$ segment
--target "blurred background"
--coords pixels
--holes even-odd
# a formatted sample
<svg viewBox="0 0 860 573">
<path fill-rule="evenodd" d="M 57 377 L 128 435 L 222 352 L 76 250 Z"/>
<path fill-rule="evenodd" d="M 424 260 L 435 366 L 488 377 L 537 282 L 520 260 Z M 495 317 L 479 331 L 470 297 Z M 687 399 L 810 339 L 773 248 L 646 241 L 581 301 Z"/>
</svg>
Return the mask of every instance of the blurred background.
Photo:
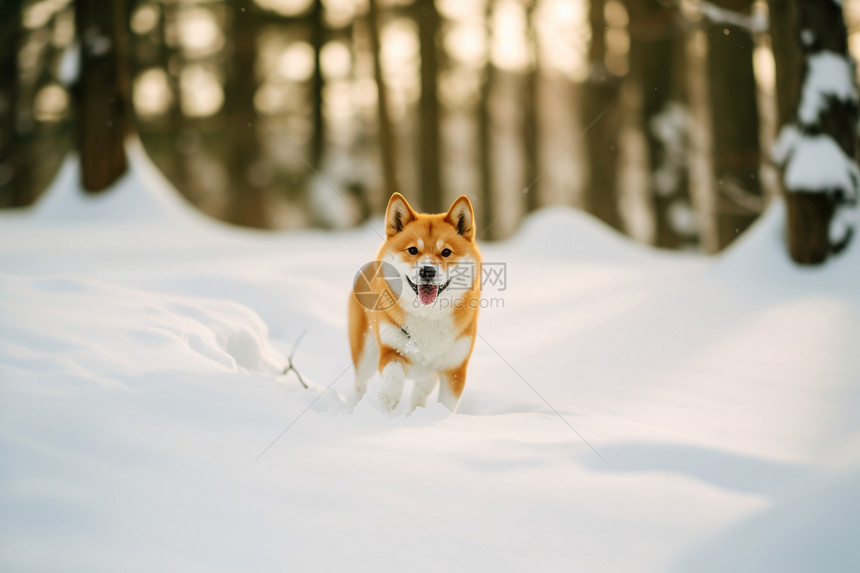
<svg viewBox="0 0 860 573">
<path fill-rule="evenodd" d="M 773 40 L 777 34 L 796 34 L 776 11 L 786 0 L 347 0 L 165 1 L 134 0 L 120 4 L 120 62 L 127 79 L 132 133 L 139 137 L 152 159 L 190 202 L 209 215 L 237 225 L 276 229 L 351 227 L 383 212 L 390 192 L 399 191 L 421 210 L 442 211 L 461 193 L 473 199 L 484 240 L 509 237 L 527 212 L 544 206 L 569 205 L 584 209 L 636 240 L 666 248 L 718 252 L 745 230 L 779 189 L 779 174 L 767 159 L 780 119 Z M 67 153 L 75 149 L 80 40 L 73 0 L 0 0 L 0 208 L 32 205 L 49 184 Z M 852 54 L 860 50 L 860 0 L 843 2 Z"/>
</svg>

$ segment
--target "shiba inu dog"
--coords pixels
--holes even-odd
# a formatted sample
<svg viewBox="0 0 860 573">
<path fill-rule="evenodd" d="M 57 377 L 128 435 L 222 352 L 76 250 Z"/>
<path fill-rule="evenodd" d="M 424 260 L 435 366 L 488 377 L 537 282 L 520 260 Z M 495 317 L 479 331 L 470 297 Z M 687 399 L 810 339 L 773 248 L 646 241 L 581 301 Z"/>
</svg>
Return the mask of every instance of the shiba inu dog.
<svg viewBox="0 0 860 573">
<path fill-rule="evenodd" d="M 439 381 L 439 401 L 452 411 L 456 411 L 466 380 L 466 369 L 474 344 L 480 299 L 481 257 L 475 241 L 475 224 L 472 206 L 467 196 L 460 196 L 445 214 L 417 214 L 402 195 L 395 193 L 388 203 L 385 224 L 386 237 L 375 262 L 365 266 L 357 280 L 349 304 L 349 333 L 357 396 L 360 400 L 374 371 L 381 374 L 383 384 L 378 396 L 382 405 L 391 412 L 396 408 L 403 394 L 405 378 L 415 382 L 409 410 L 425 405 L 428 396 Z"/>
</svg>

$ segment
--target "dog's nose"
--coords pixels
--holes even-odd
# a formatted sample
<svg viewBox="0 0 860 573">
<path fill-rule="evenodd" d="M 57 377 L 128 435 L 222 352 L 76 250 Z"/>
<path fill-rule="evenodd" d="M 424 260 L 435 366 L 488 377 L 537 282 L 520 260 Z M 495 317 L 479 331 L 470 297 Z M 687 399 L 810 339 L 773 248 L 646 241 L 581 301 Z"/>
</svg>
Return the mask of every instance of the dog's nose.
<svg viewBox="0 0 860 573">
<path fill-rule="evenodd" d="M 436 273 L 436 269 L 432 266 L 424 266 L 419 269 L 419 278 L 427 280 L 431 280 L 435 277 Z"/>
</svg>

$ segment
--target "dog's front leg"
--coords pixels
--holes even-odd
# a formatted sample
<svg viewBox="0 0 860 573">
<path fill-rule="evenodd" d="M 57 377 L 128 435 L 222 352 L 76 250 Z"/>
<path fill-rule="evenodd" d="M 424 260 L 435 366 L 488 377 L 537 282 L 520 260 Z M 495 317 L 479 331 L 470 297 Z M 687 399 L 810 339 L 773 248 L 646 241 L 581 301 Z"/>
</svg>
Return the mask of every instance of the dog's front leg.
<svg viewBox="0 0 860 573">
<path fill-rule="evenodd" d="M 383 407 L 389 411 L 393 411 L 397 406 L 402 396 L 405 379 L 405 372 L 403 359 L 395 350 L 385 347 L 381 349 L 380 364 L 380 371 L 383 383 L 380 391 L 378 397 Z"/>
<path fill-rule="evenodd" d="M 415 379 L 415 385 L 412 396 L 410 408 L 410 412 L 415 410 L 418 407 L 425 407 L 427 397 L 433 390 L 436 384 L 437 377 L 435 373 L 423 377 Z"/>
<path fill-rule="evenodd" d="M 439 402 L 448 408 L 452 413 L 456 411 L 465 385 L 466 365 L 464 362 L 460 367 L 443 372 L 440 377 Z"/>
</svg>

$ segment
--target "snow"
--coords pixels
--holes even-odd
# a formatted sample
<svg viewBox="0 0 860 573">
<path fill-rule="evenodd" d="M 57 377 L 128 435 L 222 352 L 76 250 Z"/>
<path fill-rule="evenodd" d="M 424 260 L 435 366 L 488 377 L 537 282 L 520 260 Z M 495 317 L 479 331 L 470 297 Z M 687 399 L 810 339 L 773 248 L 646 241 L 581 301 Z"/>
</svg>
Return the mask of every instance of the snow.
<svg viewBox="0 0 860 573">
<path fill-rule="evenodd" d="M 831 194 L 837 192 L 842 194 L 828 229 L 828 238 L 832 244 L 842 244 L 857 226 L 858 211 L 856 207 L 860 185 L 860 172 L 855 161 L 848 157 L 831 137 L 825 134 L 815 135 L 804 134 L 795 125 L 787 125 L 781 131 L 772 151 L 773 160 L 784 167 L 784 182 L 788 192 L 799 193 L 822 193 Z"/>
<path fill-rule="evenodd" d="M 857 102 L 858 97 L 853 66 L 852 62 L 843 55 L 828 51 L 822 51 L 807 57 L 807 72 L 802 89 L 800 103 L 798 107 L 798 116 L 802 124 L 809 125 L 818 123 L 820 114 L 827 106 L 828 99 L 832 98 L 842 102 Z"/>
<path fill-rule="evenodd" d="M 842 191 L 848 199 L 855 197 L 860 179 L 860 173 L 855 162 L 845 154 L 833 138 L 826 134 L 816 135 L 801 134 L 795 130 L 786 128 L 781 136 L 777 146 L 779 156 L 786 154 L 784 181 L 787 188 L 793 192 L 802 192 L 806 193 Z"/>
<path fill-rule="evenodd" d="M 483 246 L 485 261 L 505 263 L 506 281 L 484 292 L 504 304 L 483 310 L 464 398 L 456 416 L 435 403 L 408 416 L 387 416 L 375 400 L 379 379 L 353 411 L 349 406 L 351 376 L 344 312 L 354 274 L 378 249 L 381 220 L 353 231 L 276 233 L 241 230 L 208 221 L 182 202 L 133 143 L 130 172 L 111 192 L 93 198 L 79 194 L 74 160 L 67 161 L 47 197 L 31 210 L 0 216 L 0 570 L 125 571 L 786 571 L 857 571 L 860 561 L 856 536 L 860 501 L 860 365 L 855 352 L 860 330 L 860 249 L 853 248 L 817 270 L 795 268 L 784 252 L 784 206 L 777 202 L 724 256 L 712 259 L 654 251 L 623 239 L 582 213 L 559 208 L 537 212 L 511 241 Z M 280 372 L 294 349 L 294 364 L 311 388 Z"/>
<path fill-rule="evenodd" d="M 65 224 L 91 224 L 93 220 L 110 224 L 145 223 L 158 227 L 201 226 L 215 227 L 212 223 L 188 204 L 171 188 L 167 180 L 153 165 L 137 139 L 127 145 L 129 160 L 129 171 L 110 192 L 83 195 L 78 188 L 79 173 L 77 159 L 70 156 L 64 162 L 52 187 L 36 205 L 31 216 L 44 223 Z"/>
<path fill-rule="evenodd" d="M 832 100 L 857 105 L 858 97 L 853 61 L 849 57 L 829 51 L 822 51 L 807 57 L 807 67 L 797 112 L 799 124 L 789 124 L 782 128 L 772 148 L 772 158 L 783 170 L 783 180 L 786 191 L 790 193 L 822 193 L 830 195 L 835 199 L 836 209 L 828 230 L 828 239 L 831 245 L 847 244 L 855 227 L 857 212 L 858 189 L 860 189 L 860 175 L 855 158 L 848 156 L 831 136 L 825 133 L 817 134 L 815 127 L 821 120 L 820 116 Z M 809 40 L 810 30 L 802 30 L 801 37 L 806 44 Z"/>
<path fill-rule="evenodd" d="M 76 84 L 80 76 L 80 43 L 74 42 L 64 51 L 60 61 L 58 72 L 58 77 L 61 83 L 65 86 L 70 87 Z"/>
</svg>

